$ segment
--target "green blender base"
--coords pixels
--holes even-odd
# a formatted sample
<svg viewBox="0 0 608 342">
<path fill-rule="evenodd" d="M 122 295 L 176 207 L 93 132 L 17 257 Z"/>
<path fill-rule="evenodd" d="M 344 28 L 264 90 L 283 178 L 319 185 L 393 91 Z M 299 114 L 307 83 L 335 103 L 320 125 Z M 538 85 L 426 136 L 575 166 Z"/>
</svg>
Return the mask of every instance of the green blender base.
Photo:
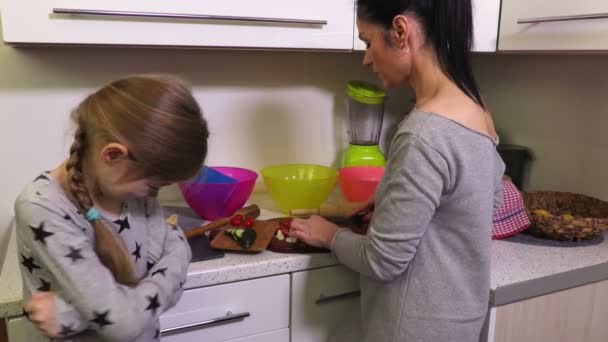
<svg viewBox="0 0 608 342">
<path fill-rule="evenodd" d="M 343 159 L 343 167 L 352 166 L 384 166 L 386 162 L 383 154 L 380 149 L 378 145 L 355 145 L 351 144 L 347 149 Z"/>
</svg>

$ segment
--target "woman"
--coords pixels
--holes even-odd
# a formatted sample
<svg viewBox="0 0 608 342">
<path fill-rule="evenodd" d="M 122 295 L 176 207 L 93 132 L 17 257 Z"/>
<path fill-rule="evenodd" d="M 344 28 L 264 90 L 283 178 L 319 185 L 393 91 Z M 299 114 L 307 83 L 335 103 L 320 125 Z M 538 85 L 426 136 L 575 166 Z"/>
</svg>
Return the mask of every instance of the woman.
<svg viewBox="0 0 608 342">
<path fill-rule="evenodd" d="M 416 94 L 416 106 L 400 124 L 390 148 L 385 174 L 376 191 L 375 198 L 364 210 L 375 210 L 366 236 L 358 235 L 318 217 L 293 222 L 291 234 L 309 244 L 329 248 L 340 262 L 361 274 L 363 341 L 400 341 L 459 342 L 478 341 L 488 304 L 490 286 L 490 252 L 492 213 L 502 202 L 501 178 L 505 167 L 495 149 L 498 141 L 491 117 L 482 100 L 473 76 L 469 54 L 472 38 L 472 12 L 470 0 L 404 0 L 396 1 L 358 0 L 358 26 L 361 39 L 368 45 L 363 63 L 373 69 L 387 88 L 408 84 Z"/>
</svg>

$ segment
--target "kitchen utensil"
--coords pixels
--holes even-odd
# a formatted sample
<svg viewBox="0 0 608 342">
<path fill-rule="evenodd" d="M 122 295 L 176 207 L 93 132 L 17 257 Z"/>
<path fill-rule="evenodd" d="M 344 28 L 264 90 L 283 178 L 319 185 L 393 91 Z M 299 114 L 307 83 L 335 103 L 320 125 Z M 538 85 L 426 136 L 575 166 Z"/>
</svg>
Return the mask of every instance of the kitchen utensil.
<svg viewBox="0 0 608 342">
<path fill-rule="evenodd" d="M 600 244 L 604 242 L 605 238 L 603 234 L 598 234 L 586 239 L 573 241 L 559 240 L 550 239 L 538 236 L 533 235 L 525 231 L 524 232 L 510 236 L 501 240 L 502 241 L 506 241 L 512 243 L 526 244 L 528 245 L 552 247 L 581 247 L 592 246 Z"/>
<path fill-rule="evenodd" d="M 233 183 L 237 182 L 237 180 L 222 173 L 218 171 L 211 167 L 203 166 L 201 170 L 197 176 L 192 182 L 205 183 Z"/>
<path fill-rule="evenodd" d="M 384 172 L 384 166 L 352 166 L 348 167 L 344 167 L 339 169 L 338 183 L 343 196 L 346 200 L 354 202 L 364 202 L 374 195 L 377 186 Z"/>
<path fill-rule="evenodd" d="M 530 163 L 533 159 L 532 151 L 528 148 L 523 146 L 506 144 L 499 144 L 497 147 L 497 151 L 503 160 L 506 166 L 505 174 L 510 177 L 517 188 L 523 191 L 525 187 L 529 173 Z"/>
<path fill-rule="evenodd" d="M 166 214 L 173 213 L 165 220 L 172 225 L 177 225 L 184 230 L 187 235 L 190 230 L 201 225 L 203 221 L 199 218 L 196 215 L 190 208 L 184 207 L 162 207 Z M 225 255 L 223 251 L 211 248 L 209 239 L 204 233 L 190 238 L 189 237 L 188 241 L 192 254 L 191 262 L 195 262 L 219 258 L 221 258 Z"/>
<path fill-rule="evenodd" d="M 351 81 L 347 83 L 346 92 L 347 94 L 346 105 L 349 121 L 350 143 L 344 155 L 343 166 L 364 165 L 374 165 L 383 166 L 385 163 L 385 159 L 379 147 L 379 142 L 383 119 L 385 93 L 383 89 L 372 84 L 361 81 Z"/>
<path fill-rule="evenodd" d="M 234 167 L 214 167 L 215 171 L 236 180 L 236 182 L 210 183 L 204 182 L 181 182 L 177 184 L 181 190 L 188 205 L 202 218 L 206 220 L 212 220 L 233 215 L 235 211 L 243 206 L 251 194 L 258 176 L 256 172 L 247 169 Z"/>
<path fill-rule="evenodd" d="M 285 240 L 276 239 L 276 233 L 268 245 L 267 249 L 274 252 L 283 253 L 326 253 L 330 251 L 327 249 L 314 247 L 307 245 L 301 241 L 297 241 L 294 243 L 290 243 Z M 324 217 L 328 220 L 345 228 L 349 228 L 355 233 L 364 235 L 366 233 L 369 223 L 363 222 L 358 218 L 348 219 L 341 217 Z M 279 223 L 290 218 L 276 218 L 271 220 L 273 220 Z"/>
<path fill-rule="evenodd" d="M 294 209 L 290 210 L 290 215 L 297 217 L 307 217 L 313 215 L 317 215 L 325 217 L 344 217 L 351 214 L 355 210 L 364 206 L 364 202 L 338 202 L 336 203 L 322 203 L 318 208 L 306 209 Z"/>
<path fill-rule="evenodd" d="M 494 212 L 492 220 L 492 239 L 499 239 L 508 237 L 514 235 L 523 231 L 529 227 L 531 223 L 526 213 L 522 195 L 512 182 L 507 179 L 503 179 L 503 202 L 500 208 Z"/>
<path fill-rule="evenodd" d="M 308 164 L 286 164 L 270 166 L 265 168 L 261 171 L 266 187 L 272 199 L 284 213 L 289 213 L 290 209 L 301 208 L 318 208 L 328 197 L 335 185 L 338 173 L 336 169 L 324 166 Z"/>
<path fill-rule="evenodd" d="M 222 250 L 226 250 L 248 252 L 259 252 L 265 250 L 275 234 L 277 229 L 279 228 L 279 222 L 272 220 L 256 220 L 256 221 L 253 227 L 248 229 L 253 229 L 257 233 L 256 239 L 250 248 L 245 249 L 235 240 L 231 237 L 226 235 L 221 231 L 215 236 L 211 242 L 211 247 Z"/>
<path fill-rule="evenodd" d="M 204 234 L 205 232 L 220 228 L 229 224 L 231 217 L 237 215 L 241 215 L 245 218 L 257 218 L 260 214 L 260 209 L 258 205 L 253 204 L 237 210 L 235 211 L 232 216 L 221 218 L 202 226 L 186 231 L 185 233 L 188 238 L 199 235 Z"/>
<path fill-rule="evenodd" d="M 524 193 L 524 201 L 527 213 L 532 224 L 528 231 L 533 234 L 558 240 L 576 240 L 585 239 L 601 233 L 608 228 L 608 203 L 592 197 L 574 193 L 550 191 L 536 191 Z"/>
</svg>

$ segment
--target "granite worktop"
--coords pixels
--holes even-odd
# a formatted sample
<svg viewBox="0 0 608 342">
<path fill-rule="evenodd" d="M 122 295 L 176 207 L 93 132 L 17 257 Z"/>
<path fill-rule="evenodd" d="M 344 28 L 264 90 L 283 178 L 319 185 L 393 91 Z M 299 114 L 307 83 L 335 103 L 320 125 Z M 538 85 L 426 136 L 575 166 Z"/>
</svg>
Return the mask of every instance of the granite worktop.
<svg viewBox="0 0 608 342">
<path fill-rule="evenodd" d="M 591 246 L 567 248 L 530 245 L 498 240 L 492 242 L 491 297 L 491 304 L 497 306 L 602 280 L 608 279 L 608 238 L 600 244 Z M 275 275 L 284 274 L 336 265 L 339 263 L 328 253 L 306 254 L 284 254 L 266 251 L 256 254 L 228 253 L 222 258 L 192 263 L 189 268 L 185 289 L 202 287 Z M 22 314 L 22 284 L 19 270 L 17 249 L 13 232 L 0 278 L 0 317 L 18 316 Z M 254 194 L 250 202 L 259 204 L 263 208 L 261 218 L 283 216 L 265 196 Z M 183 205 L 183 203 L 168 203 L 172 205 Z"/>
</svg>

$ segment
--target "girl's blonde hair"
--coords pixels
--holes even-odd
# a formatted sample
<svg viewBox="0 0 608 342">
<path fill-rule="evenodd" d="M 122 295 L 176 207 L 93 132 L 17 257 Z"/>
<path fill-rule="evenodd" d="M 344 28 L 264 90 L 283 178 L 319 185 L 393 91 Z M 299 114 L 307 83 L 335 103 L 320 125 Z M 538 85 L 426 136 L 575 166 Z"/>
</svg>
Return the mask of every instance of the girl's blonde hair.
<svg viewBox="0 0 608 342">
<path fill-rule="evenodd" d="M 84 159 L 88 157 L 94 142 L 106 143 L 117 142 L 127 146 L 131 158 L 145 177 L 153 176 L 166 181 L 176 181 L 186 179 L 196 173 L 202 165 L 207 153 L 208 128 L 200 109 L 188 86 L 178 78 L 164 75 L 137 75 L 124 78 L 113 82 L 87 97 L 71 114 L 76 126 L 75 138 L 70 150 L 70 156 L 67 163 L 68 185 L 71 194 L 84 213 L 94 206 L 90 191 L 85 185 L 82 167 Z M 97 253 L 103 263 L 112 273 L 118 282 L 132 286 L 137 283 L 134 261 L 122 242 L 100 219 L 92 221 L 95 232 Z"/>
</svg>

